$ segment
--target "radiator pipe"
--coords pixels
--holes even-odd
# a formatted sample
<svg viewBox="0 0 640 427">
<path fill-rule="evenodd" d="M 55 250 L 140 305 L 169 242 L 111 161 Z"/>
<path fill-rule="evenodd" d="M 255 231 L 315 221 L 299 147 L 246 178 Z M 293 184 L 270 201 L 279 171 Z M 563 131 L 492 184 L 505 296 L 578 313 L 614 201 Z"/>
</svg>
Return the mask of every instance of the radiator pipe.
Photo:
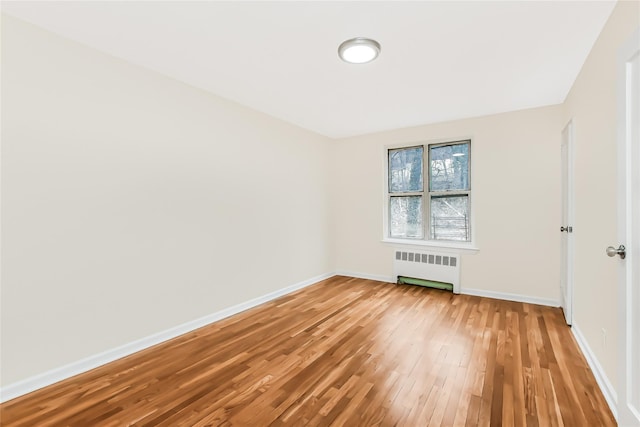
<svg viewBox="0 0 640 427">
<path fill-rule="evenodd" d="M 398 276 L 397 284 L 407 284 L 420 286 L 445 290 L 453 291 L 453 284 L 446 283 L 426 280 L 408 277 L 402 276 Z"/>
</svg>

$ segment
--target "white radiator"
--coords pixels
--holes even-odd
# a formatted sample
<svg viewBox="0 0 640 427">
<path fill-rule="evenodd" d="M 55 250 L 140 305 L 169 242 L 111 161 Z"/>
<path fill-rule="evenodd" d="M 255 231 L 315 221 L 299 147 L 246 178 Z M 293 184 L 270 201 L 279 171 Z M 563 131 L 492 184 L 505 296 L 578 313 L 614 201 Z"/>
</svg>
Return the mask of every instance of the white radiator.
<svg viewBox="0 0 640 427">
<path fill-rule="evenodd" d="M 427 251 L 403 250 L 396 249 L 395 252 L 393 268 L 393 277 L 396 282 L 399 276 L 449 283 L 453 285 L 453 293 L 460 293 L 460 258 L 458 254 L 438 253 Z"/>
</svg>

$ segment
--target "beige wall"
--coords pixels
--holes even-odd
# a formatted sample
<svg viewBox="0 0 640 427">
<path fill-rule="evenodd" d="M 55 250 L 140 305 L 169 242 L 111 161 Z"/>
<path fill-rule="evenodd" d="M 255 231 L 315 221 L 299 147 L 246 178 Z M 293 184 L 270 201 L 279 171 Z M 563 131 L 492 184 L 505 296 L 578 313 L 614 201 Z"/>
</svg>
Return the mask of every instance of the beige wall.
<svg viewBox="0 0 640 427">
<path fill-rule="evenodd" d="M 69 41 L 6 16 L 2 18 L 2 386 L 26 378 L 331 271 L 329 259 L 328 187 L 327 173 L 331 148 L 327 139 Z"/>
<path fill-rule="evenodd" d="M 615 387 L 618 344 L 617 325 L 617 262 L 605 256 L 605 248 L 610 245 L 618 246 L 617 236 L 616 189 L 617 141 L 616 68 L 618 49 L 640 24 L 640 2 L 623 1 L 618 3 L 593 48 L 570 92 L 563 107 L 563 124 L 573 118 L 575 141 L 575 192 L 576 204 L 575 233 L 576 251 L 575 256 L 574 323 L 581 331 L 605 372 L 609 380 Z M 602 337 L 602 328 L 607 331 L 606 344 Z"/>
<path fill-rule="evenodd" d="M 451 138 L 472 137 L 472 199 L 475 221 L 476 246 L 481 250 L 476 255 L 463 255 L 461 266 L 461 287 L 558 301 L 559 296 L 559 187 L 560 106 L 547 107 L 399 130 L 340 140 L 335 145 L 332 193 L 334 198 L 335 250 L 335 264 L 338 271 L 385 277 L 392 276 L 392 244 L 382 243 L 384 170 L 385 145 L 412 143 Z"/>
</svg>

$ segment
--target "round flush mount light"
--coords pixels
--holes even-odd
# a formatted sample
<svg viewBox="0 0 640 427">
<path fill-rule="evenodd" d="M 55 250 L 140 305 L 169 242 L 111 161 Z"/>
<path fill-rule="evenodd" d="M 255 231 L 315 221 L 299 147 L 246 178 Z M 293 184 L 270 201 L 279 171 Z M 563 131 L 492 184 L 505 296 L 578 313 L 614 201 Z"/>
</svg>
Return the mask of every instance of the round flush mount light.
<svg viewBox="0 0 640 427">
<path fill-rule="evenodd" d="M 369 62 L 375 59 L 381 51 L 381 45 L 376 41 L 371 39 L 358 37 L 344 41 L 338 48 L 338 52 L 341 59 L 349 63 L 360 64 Z"/>
</svg>

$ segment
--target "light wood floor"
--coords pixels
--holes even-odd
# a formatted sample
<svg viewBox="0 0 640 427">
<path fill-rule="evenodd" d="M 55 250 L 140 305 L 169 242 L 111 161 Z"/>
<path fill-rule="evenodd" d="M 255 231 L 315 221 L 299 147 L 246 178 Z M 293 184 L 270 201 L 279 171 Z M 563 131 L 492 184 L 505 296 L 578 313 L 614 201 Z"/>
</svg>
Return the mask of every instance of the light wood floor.
<svg viewBox="0 0 640 427">
<path fill-rule="evenodd" d="M 279 425 L 412 426 L 607 426 L 616 424 L 594 379 L 558 309 L 461 295 L 406 285 L 401 286 L 339 276 L 118 361 L 3 404 L 0 408 L 2 426 L 123 426 L 133 424 L 143 426 L 258 426 Z"/>
</svg>

